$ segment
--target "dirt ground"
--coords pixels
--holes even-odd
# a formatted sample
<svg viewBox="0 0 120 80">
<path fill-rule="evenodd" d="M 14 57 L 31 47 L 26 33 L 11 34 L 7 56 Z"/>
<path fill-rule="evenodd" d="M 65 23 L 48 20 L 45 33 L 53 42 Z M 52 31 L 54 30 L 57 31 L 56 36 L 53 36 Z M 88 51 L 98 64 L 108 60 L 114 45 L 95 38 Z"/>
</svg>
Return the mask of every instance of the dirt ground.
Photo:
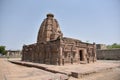
<svg viewBox="0 0 120 80">
<path fill-rule="evenodd" d="M 27 67 L 14 64 L 7 61 L 8 60 L 4 58 L 0 58 L 0 80 L 49 80 L 49 76 L 51 79 L 51 77 L 55 77 L 56 75 L 56 74 L 49 72 L 39 69 L 31 67 Z M 79 79 L 71 77 L 70 76 L 69 80 L 120 80 L 120 68 L 113 68 L 115 69 L 108 70 L 103 72 L 97 73 L 83 77 L 82 79 Z M 101 62 L 110 63 L 114 63 L 120 65 L 120 61 L 99 61 Z M 58 79 L 52 79 L 55 80 L 60 80 Z"/>
<path fill-rule="evenodd" d="M 52 77 L 56 77 L 56 74 L 49 72 L 39 69 L 31 67 L 27 67 L 14 64 L 7 61 L 7 59 L 0 59 L 0 80 L 47 80 L 51 78 Z"/>
</svg>

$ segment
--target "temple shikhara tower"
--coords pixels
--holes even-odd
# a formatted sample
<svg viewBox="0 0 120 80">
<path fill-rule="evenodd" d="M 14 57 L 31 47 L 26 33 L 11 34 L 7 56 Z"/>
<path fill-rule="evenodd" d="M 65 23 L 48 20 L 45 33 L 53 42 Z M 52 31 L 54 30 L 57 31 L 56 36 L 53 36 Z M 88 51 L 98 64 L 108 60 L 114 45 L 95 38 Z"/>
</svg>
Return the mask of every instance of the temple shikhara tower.
<svg viewBox="0 0 120 80">
<path fill-rule="evenodd" d="M 96 60 L 96 45 L 95 43 L 91 44 L 92 43 L 87 43 L 83 42 L 80 40 L 64 37 L 59 25 L 56 19 L 55 19 L 53 14 L 47 14 L 47 18 L 43 21 L 38 32 L 37 41 L 36 43 L 28 45 L 24 45 L 22 51 L 22 60 L 25 61 L 35 62 L 45 64 L 62 65 L 69 63 L 69 64 L 80 63 L 82 62 L 86 63 L 95 62 Z"/>
<path fill-rule="evenodd" d="M 40 43 L 48 41 L 57 40 L 57 38 L 61 38 L 63 34 L 62 33 L 60 29 L 59 25 L 56 19 L 54 19 L 54 15 L 52 14 L 47 14 L 47 18 L 42 22 L 40 29 L 38 33 L 37 43 Z"/>
</svg>

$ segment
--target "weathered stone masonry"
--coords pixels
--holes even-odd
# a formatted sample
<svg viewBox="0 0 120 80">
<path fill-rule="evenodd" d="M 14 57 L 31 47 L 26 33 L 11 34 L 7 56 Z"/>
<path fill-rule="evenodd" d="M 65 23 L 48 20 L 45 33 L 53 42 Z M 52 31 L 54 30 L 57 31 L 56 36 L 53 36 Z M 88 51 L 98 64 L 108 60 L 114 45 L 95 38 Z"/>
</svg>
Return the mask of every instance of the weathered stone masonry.
<svg viewBox="0 0 120 80">
<path fill-rule="evenodd" d="M 96 50 L 97 54 L 97 58 L 99 59 L 106 60 L 120 60 L 120 49 L 100 49 Z"/>
<path fill-rule="evenodd" d="M 96 44 L 94 43 L 92 44 L 83 42 L 79 40 L 70 38 L 63 37 L 63 33 L 61 31 L 58 23 L 56 19 L 54 19 L 54 15 L 52 14 L 47 14 L 47 18 L 45 19 L 44 20 L 41 25 L 40 28 L 39 33 L 38 31 L 37 43 L 29 45 L 25 45 L 23 46 L 22 55 L 22 60 L 25 61 L 35 62 L 47 64 L 59 65 L 63 65 L 67 63 L 73 64 L 74 63 L 86 62 L 88 63 L 91 62 L 95 62 L 96 60 Z"/>
</svg>

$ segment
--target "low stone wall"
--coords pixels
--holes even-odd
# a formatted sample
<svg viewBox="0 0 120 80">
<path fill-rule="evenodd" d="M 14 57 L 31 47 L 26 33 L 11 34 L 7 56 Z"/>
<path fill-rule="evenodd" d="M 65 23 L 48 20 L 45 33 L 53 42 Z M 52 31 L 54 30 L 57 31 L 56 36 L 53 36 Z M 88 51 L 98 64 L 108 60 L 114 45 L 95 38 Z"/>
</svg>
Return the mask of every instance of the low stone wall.
<svg viewBox="0 0 120 80">
<path fill-rule="evenodd" d="M 96 51 L 97 55 L 97 59 L 110 60 L 120 60 L 120 49 L 106 49 L 102 50 L 98 50 Z"/>
</svg>

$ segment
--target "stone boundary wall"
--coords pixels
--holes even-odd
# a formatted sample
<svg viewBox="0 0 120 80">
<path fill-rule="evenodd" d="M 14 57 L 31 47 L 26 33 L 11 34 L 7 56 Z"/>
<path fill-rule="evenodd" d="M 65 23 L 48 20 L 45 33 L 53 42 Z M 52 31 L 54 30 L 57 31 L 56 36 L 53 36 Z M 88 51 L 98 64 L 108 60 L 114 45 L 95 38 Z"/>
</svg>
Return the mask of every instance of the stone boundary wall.
<svg viewBox="0 0 120 80">
<path fill-rule="evenodd" d="M 96 52 L 97 56 L 97 59 L 110 60 L 120 60 L 120 49 L 106 49 L 102 50 L 97 50 Z"/>
<path fill-rule="evenodd" d="M 0 58 L 21 58 L 22 56 L 23 55 L 19 56 L 0 56 Z"/>
</svg>

